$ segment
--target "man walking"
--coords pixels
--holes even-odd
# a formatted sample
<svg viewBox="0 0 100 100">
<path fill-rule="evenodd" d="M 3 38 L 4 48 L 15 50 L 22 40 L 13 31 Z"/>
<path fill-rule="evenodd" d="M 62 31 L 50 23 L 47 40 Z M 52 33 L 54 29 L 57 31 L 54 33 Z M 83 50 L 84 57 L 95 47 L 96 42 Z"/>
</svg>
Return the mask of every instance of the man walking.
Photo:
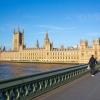
<svg viewBox="0 0 100 100">
<path fill-rule="evenodd" d="M 96 58 L 95 60 L 94 56 L 93 54 L 89 60 L 89 63 L 88 63 L 90 67 L 91 72 L 90 70 L 91 76 L 94 76 L 95 72 L 95 66 L 97 63 Z"/>
</svg>

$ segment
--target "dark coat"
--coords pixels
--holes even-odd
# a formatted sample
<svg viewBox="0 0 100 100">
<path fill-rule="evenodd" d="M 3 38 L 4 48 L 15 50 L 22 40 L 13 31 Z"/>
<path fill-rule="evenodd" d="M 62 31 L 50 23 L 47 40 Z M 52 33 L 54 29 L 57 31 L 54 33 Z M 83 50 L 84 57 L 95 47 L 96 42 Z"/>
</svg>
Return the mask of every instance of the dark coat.
<svg viewBox="0 0 100 100">
<path fill-rule="evenodd" d="M 91 68 L 96 66 L 94 65 L 98 63 L 97 62 L 95 58 L 93 57 L 91 57 L 89 61 L 89 64 Z"/>
</svg>

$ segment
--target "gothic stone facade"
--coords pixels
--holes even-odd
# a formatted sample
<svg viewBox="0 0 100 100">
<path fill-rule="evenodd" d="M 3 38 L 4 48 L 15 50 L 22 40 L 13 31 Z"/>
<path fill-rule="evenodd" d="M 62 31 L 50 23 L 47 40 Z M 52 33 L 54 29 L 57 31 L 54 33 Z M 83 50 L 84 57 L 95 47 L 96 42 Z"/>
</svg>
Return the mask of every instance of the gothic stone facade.
<svg viewBox="0 0 100 100">
<path fill-rule="evenodd" d="M 13 37 L 13 50 L 7 51 L 2 51 L 1 49 L 0 54 L 0 61 L 4 61 L 25 62 L 33 62 L 50 63 L 88 63 L 89 57 L 90 59 L 91 55 L 93 55 L 98 59 L 96 60 L 100 60 L 100 38 L 97 39 L 93 41 L 93 43 L 92 47 L 90 47 L 88 46 L 88 42 L 84 40 L 81 40 L 79 46 L 75 48 L 53 48 L 53 44 L 51 43 L 50 42 L 48 35 L 48 33 L 46 33 L 46 36 L 45 36 L 43 48 L 39 48 L 39 44 L 37 40 L 36 47 L 34 48 L 26 48 L 24 44 L 24 32 L 17 31 L 19 32 L 14 32 Z"/>
</svg>

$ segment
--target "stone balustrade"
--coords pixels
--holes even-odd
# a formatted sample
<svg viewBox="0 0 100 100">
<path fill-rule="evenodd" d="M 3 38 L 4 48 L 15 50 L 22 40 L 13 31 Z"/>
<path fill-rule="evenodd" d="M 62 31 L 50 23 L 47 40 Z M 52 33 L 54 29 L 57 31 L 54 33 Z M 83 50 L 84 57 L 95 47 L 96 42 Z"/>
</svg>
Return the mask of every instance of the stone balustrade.
<svg viewBox="0 0 100 100">
<path fill-rule="evenodd" d="M 33 75 L 22 77 L 17 78 L 8 80 L 0 81 L 0 100 L 29 100 L 46 92 L 58 87 L 59 86 L 60 86 L 69 82 L 83 75 L 88 72 L 87 69 L 87 65 L 78 65 L 70 68 L 66 68 L 50 71 L 46 72 Z"/>
</svg>

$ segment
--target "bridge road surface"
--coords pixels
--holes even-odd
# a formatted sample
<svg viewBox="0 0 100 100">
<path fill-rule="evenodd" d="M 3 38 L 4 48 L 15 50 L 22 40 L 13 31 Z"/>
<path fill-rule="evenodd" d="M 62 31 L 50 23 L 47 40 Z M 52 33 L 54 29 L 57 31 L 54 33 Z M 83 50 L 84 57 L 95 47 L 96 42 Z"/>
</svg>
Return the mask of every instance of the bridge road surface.
<svg viewBox="0 0 100 100">
<path fill-rule="evenodd" d="M 100 100 L 100 72 L 99 72 L 93 77 L 89 74 L 85 75 L 80 78 L 73 81 L 69 83 L 59 87 L 54 90 L 53 90 L 42 95 L 38 97 L 33 99 L 34 100 Z"/>
</svg>

